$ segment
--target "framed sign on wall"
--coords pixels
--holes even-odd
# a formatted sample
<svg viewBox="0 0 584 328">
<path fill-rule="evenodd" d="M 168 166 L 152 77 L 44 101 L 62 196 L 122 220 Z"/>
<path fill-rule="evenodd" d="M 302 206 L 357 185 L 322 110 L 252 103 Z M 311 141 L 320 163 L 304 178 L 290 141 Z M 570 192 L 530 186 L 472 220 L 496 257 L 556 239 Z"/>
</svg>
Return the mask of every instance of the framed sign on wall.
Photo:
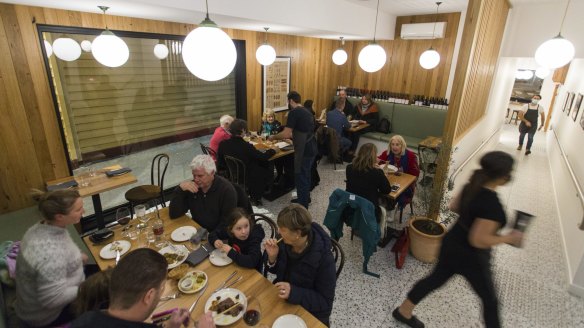
<svg viewBox="0 0 584 328">
<path fill-rule="evenodd" d="M 287 95 L 290 91 L 291 57 L 277 57 L 274 63 L 268 66 L 262 66 L 262 90 L 263 94 L 262 103 L 262 112 L 269 108 L 274 110 L 276 112 L 286 110 L 288 110 Z"/>
</svg>

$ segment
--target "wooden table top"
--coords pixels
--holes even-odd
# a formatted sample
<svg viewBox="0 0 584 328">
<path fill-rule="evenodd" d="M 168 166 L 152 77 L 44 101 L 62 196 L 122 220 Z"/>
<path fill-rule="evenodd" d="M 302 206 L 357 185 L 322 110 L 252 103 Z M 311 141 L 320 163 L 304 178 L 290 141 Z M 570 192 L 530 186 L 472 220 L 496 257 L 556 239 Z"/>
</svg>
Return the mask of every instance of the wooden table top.
<svg viewBox="0 0 584 328">
<path fill-rule="evenodd" d="M 261 310 L 260 324 L 270 327 L 279 316 L 286 314 L 294 314 L 302 318 L 309 327 L 325 327 L 320 321 L 299 305 L 293 305 L 278 297 L 278 289 L 268 280 L 255 270 L 240 267 L 233 263 L 223 267 L 218 267 L 211 264 L 209 260 L 205 260 L 189 270 L 197 270 L 205 272 L 208 277 L 208 286 L 191 315 L 193 319 L 199 318 L 204 312 L 205 303 L 213 293 L 230 274 L 237 270 L 236 276 L 230 282 L 235 280 L 239 276 L 243 276 L 243 279 L 232 287 L 237 289 L 244 293 L 248 299 L 253 296 L 260 304 Z M 121 239 L 121 227 L 119 225 L 111 228 L 114 233 L 114 237 L 103 244 L 95 245 L 86 237 L 83 239 L 97 263 L 102 270 L 115 264 L 115 260 L 105 260 L 99 257 L 100 250 L 109 242 Z M 190 226 L 200 227 L 186 215 L 173 220 L 169 219 L 168 207 L 160 209 L 160 215 L 165 227 L 165 235 L 169 236 L 177 227 Z M 178 307 L 188 309 L 200 293 L 182 295 L 175 299 L 161 302 L 154 312 L 155 313 Z M 163 296 L 175 294 L 178 290 L 177 281 L 168 279 Z M 131 241 L 132 247 L 130 251 L 139 247 L 143 237 L 135 241 Z M 229 327 L 246 327 L 245 323 L 240 319 Z M 191 249 L 195 248 L 188 241 L 183 243 L 173 242 L 175 244 L 184 244 Z M 130 222 L 134 225 L 139 222 Z M 193 325 L 192 320 L 189 327 Z"/>
<path fill-rule="evenodd" d="M 348 131 L 353 132 L 357 132 L 361 130 L 370 126 L 370 124 L 366 123 L 362 124 L 359 124 L 348 129 Z"/>
<path fill-rule="evenodd" d="M 386 176 L 391 185 L 396 184 L 400 184 L 400 188 L 396 191 L 389 194 L 389 197 L 395 200 L 411 185 L 416 182 L 416 176 L 411 175 L 406 173 L 402 173 L 398 176 L 393 173 L 388 173 Z"/>
<path fill-rule="evenodd" d="M 259 150 L 266 149 L 272 149 L 276 150 L 276 154 L 273 155 L 269 160 L 271 161 L 294 153 L 294 149 L 287 150 L 283 150 L 277 147 L 272 146 L 276 143 L 281 141 L 270 142 L 268 141 L 263 141 L 258 138 L 255 138 L 251 141 L 255 142 L 254 147 Z"/>
<path fill-rule="evenodd" d="M 418 148 L 423 147 L 434 149 L 438 149 L 442 144 L 442 137 L 428 136 L 418 144 Z"/>
<path fill-rule="evenodd" d="M 119 176 L 109 177 L 104 173 L 107 171 L 121 169 L 121 165 L 114 165 L 96 171 L 95 177 L 87 177 L 90 183 L 88 186 L 82 187 L 81 186 L 77 187 L 81 197 L 91 196 L 137 182 L 137 178 L 130 172 Z M 75 180 L 74 176 L 67 177 L 45 182 L 47 186 Z"/>
</svg>

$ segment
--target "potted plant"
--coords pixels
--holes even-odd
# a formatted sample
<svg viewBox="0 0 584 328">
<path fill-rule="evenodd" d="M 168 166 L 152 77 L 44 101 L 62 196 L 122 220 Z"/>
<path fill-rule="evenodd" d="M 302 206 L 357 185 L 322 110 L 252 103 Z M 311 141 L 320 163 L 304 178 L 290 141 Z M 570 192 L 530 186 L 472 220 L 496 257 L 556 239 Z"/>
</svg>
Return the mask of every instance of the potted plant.
<svg viewBox="0 0 584 328">
<path fill-rule="evenodd" d="M 432 263 L 437 260 L 442 240 L 447 231 L 447 227 L 456 219 L 457 215 L 449 210 L 449 205 L 452 194 L 445 183 L 441 186 L 422 186 L 419 190 L 417 199 L 418 203 L 424 212 L 424 215 L 412 216 L 408 222 L 408 231 L 410 242 L 410 249 L 413 256 L 420 261 L 427 263 Z M 439 203 L 438 209 L 438 213 L 432 215 L 431 211 L 433 203 Z M 443 150 L 440 154 L 444 153 L 450 155 L 450 153 Z M 439 163 L 444 155 L 440 155 Z M 450 165 L 453 166 L 453 161 L 450 161 Z"/>
</svg>

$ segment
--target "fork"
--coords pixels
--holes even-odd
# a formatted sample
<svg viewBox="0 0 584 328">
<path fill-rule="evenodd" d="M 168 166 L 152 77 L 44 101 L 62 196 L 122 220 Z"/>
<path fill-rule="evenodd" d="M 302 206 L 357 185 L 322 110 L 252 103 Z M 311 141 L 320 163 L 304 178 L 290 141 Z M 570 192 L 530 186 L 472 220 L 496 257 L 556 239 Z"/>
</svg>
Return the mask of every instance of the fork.
<svg viewBox="0 0 584 328">
<path fill-rule="evenodd" d="M 171 295 L 165 296 L 160 298 L 160 301 L 166 301 L 178 298 L 179 296 L 180 298 L 180 292 L 176 292 L 176 293 Z"/>
<path fill-rule="evenodd" d="M 231 274 L 230 274 L 226 280 L 213 292 L 216 292 L 224 288 L 224 287 L 228 282 L 229 281 L 237 274 L 237 270 L 236 270 Z"/>
</svg>

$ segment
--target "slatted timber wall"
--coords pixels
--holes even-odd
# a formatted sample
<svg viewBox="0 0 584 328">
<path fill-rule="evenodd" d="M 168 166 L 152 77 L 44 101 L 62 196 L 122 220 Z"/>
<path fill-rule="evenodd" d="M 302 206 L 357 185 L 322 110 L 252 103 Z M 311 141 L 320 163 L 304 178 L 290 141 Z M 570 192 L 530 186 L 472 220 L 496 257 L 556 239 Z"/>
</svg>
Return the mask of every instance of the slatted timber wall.
<svg viewBox="0 0 584 328">
<path fill-rule="evenodd" d="M 0 3 L 0 117 L 0 148 L 4 153 L 0 160 L 0 214 L 32 205 L 27 194 L 30 188 L 42 188 L 45 181 L 69 175 L 64 149 L 54 107 L 35 24 L 41 24 L 89 28 L 103 28 L 103 18 L 101 14 L 61 10 Z M 413 93 L 417 92 L 395 89 L 407 83 L 411 75 L 408 70 L 421 68 L 413 64 L 406 66 L 395 65 L 387 66 L 380 72 L 372 74 L 363 72 L 357 65 L 357 56 L 364 42 L 347 42 L 345 47 L 349 55 L 349 61 L 343 66 L 333 65 L 331 58 L 332 53 L 339 45 L 339 41 L 269 33 L 268 42 L 274 46 L 279 56 L 292 56 L 291 79 L 291 89 L 296 90 L 306 99 L 314 99 L 316 111 L 328 106 L 338 85 L 351 85 L 362 88 L 392 90 Z M 261 120 L 261 67 L 255 59 L 255 50 L 263 41 L 264 33 L 231 29 L 224 29 L 232 38 L 246 41 L 247 100 L 248 118 L 250 129 L 257 129 Z M 108 25 L 112 30 L 181 35 L 185 35 L 197 26 L 190 24 L 185 24 L 108 15 Z M 433 81 L 426 90 L 445 90 L 449 72 L 445 70 L 440 74 L 432 74 Z M 413 57 L 407 50 L 394 52 L 392 61 L 401 63 L 405 61 L 399 57 Z M 389 54 L 391 41 L 384 41 Z M 421 85 L 419 81 L 413 85 Z"/>
</svg>

